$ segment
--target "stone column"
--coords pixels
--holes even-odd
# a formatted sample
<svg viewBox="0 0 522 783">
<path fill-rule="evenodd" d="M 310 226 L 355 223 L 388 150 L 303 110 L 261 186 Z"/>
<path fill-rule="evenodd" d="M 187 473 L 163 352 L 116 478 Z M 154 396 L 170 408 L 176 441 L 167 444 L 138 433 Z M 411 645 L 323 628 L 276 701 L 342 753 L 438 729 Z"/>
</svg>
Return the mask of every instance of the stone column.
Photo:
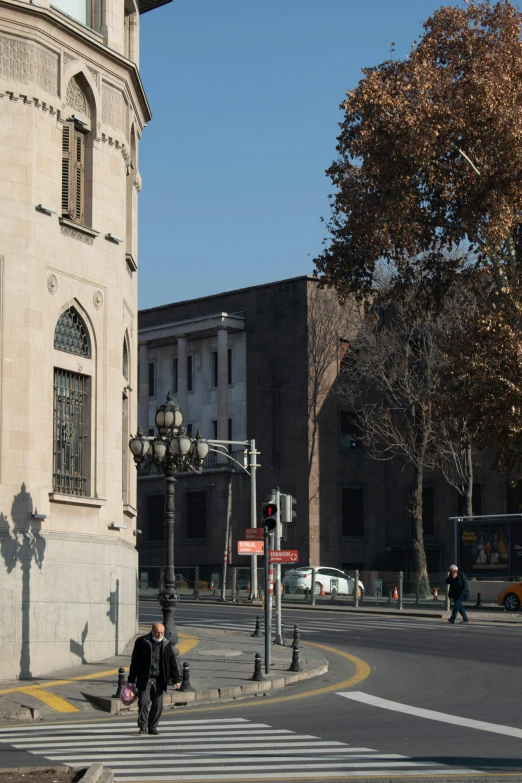
<svg viewBox="0 0 522 783">
<path fill-rule="evenodd" d="M 139 354 L 138 402 L 138 425 L 141 429 L 144 435 L 148 435 L 149 425 L 149 345 L 145 342 L 139 342 L 138 346 Z"/>
<path fill-rule="evenodd" d="M 183 335 L 179 335 L 177 341 L 178 373 L 178 382 L 177 403 L 181 407 L 186 423 L 188 415 L 188 398 L 187 375 L 187 338 Z"/>
<path fill-rule="evenodd" d="M 217 372 L 218 388 L 217 421 L 217 440 L 228 440 L 228 333 L 226 329 L 218 329 L 218 341 Z M 218 462 L 228 462 L 218 458 Z"/>
</svg>

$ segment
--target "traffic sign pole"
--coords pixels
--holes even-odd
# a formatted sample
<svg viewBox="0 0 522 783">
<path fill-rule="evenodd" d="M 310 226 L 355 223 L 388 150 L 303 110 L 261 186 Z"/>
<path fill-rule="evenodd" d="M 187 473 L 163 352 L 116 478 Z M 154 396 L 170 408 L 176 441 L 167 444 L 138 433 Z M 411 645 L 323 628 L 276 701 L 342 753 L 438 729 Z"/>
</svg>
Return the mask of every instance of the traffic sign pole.
<svg viewBox="0 0 522 783">
<path fill-rule="evenodd" d="M 270 675 L 271 639 L 271 597 L 269 593 L 269 556 L 270 552 L 269 545 L 270 534 L 268 529 L 265 525 L 264 530 L 264 552 L 265 558 L 264 562 L 265 576 L 265 600 L 264 604 L 265 624 L 265 674 Z"/>
<path fill-rule="evenodd" d="M 275 600 L 276 622 L 275 644 L 280 645 L 284 645 L 282 630 L 281 601 L 281 567 L 280 563 L 276 563 L 275 568 Z M 275 532 L 275 549 L 280 551 L 281 545 L 282 528 L 281 523 L 281 494 L 279 488 L 274 489 L 275 501 L 279 510 L 277 518 L 277 524 Z"/>
</svg>

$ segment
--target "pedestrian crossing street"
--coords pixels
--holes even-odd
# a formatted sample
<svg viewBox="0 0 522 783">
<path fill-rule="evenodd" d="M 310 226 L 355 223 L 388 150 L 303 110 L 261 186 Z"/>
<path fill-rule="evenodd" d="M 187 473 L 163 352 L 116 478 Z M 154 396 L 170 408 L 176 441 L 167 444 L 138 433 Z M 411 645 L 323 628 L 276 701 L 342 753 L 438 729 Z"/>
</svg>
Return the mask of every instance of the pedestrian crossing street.
<svg viewBox="0 0 522 783">
<path fill-rule="evenodd" d="M 424 760 L 420 761 L 395 753 L 382 753 L 371 747 L 356 747 L 340 741 L 328 740 L 239 718 L 192 720 L 167 719 L 160 724 L 160 736 L 138 736 L 135 722 L 104 721 L 6 728 L 0 730 L 0 745 L 8 745 L 38 756 L 57 765 L 84 767 L 98 761 L 112 770 L 118 783 L 154 781 L 202 781 L 222 781 L 269 780 L 295 778 L 311 780 L 324 777 L 347 778 L 364 776 L 385 777 L 392 775 L 430 776 L 434 774 L 477 774 L 475 770 L 460 768 Z"/>
<path fill-rule="evenodd" d="M 301 635 L 317 635 L 326 632 L 338 634 L 353 634 L 357 632 L 383 632 L 388 631 L 410 633 L 417 631 L 429 631 L 440 633 L 441 626 L 451 628 L 448 624 L 446 619 L 430 620 L 425 621 L 404 619 L 374 618 L 367 615 L 356 617 L 343 617 L 338 615 L 327 617 L 323 615 L 317 618 L 303 617 L 297 617 L 289 618 L 283 610 L 283 618 L 285 637 L 290 637 L 293 632 L 294 623 L 298 625 Z M 243 619 L 216 619 L 200 618 L 188 615 L 184 617 L 182 613 L 178 612 L 178 625 L 183 628 L 206 628 L 220 630 L 238 631 L 253 634 L 255 626 L 255 618 Z M 466 627 L 466 633 L 482 630 L 486 627 L 495 627 L 499 632 L 515 628 L 500 623 L 470 622 Z M 264 629 L 264 617 L 260 615 L 262 633 Z M 275 634 L 275 620 L 271 628 Z"/>
</svg>

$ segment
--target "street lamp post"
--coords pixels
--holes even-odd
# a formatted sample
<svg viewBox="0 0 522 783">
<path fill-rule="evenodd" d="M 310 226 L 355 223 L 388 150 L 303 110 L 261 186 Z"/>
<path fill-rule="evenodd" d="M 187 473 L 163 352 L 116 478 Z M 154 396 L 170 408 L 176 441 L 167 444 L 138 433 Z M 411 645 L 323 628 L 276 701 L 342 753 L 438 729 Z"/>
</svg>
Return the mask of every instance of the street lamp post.
<svg viewBox="0 0 522 783">
<path fill-rule="evenodd" d="M 164 576 L 159 595 L 159 602 L 162 608 L 165 635 L 174 649 L 177 645 L 178 639 L 174 613 L 178 598 L 175 589 L 174 556 L 175 492 L 175 474 L 185 472 L 202 473 L 203 464 L 209 450 L 209 443 L 200 437 L 199 429 L 194 439 L 188 436 L 183 426 L 183 415 L 180 407 L 172 401 L 172 396 L 169 391 L 165 403 L 157 408 L 155 421 L 158 432 L 156 437 L 144 436 L 139 428 L 135 437 L 131 437 L 129 446 L 137 468 L 148 466 L 157 468 L 163 476 L 165 485 L 165 505 L 164 509 L 165 533 L 165 563 Z"/>
</svg>

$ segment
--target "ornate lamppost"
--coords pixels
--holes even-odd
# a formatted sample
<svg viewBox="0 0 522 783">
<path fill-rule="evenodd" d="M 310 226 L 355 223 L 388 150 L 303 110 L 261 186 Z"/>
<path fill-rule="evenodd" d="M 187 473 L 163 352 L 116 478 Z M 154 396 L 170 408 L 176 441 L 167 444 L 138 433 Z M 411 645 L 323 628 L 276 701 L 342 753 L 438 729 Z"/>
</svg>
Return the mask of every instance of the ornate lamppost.
<svg viewBox="0 0 522 783">
<path fill-rule="evenodd" d="M 129 446 L 137 468 L 157 468 L 163 476 L 165 485 L 165 565 L 164 576 L 159 595 L 159 602 L 162 608 L 166 636 L 175 649 L 178 639 L 174 615 L 178 597 L 175 591 L 175 575 L 174 570 L 175 474 L 185 472 L 202 473 L 203 464 L 209 450 L 209 443 L 200 437 L 199 429 L 194 439 L 188 436 L 183 426 L 183 415 L 180 407 L 172 401 L 172 396 L 169 391 L 165 403 L 157 408 L 155 421 L 158 432 L 156 437 L 144 436 L 139 428 L 135 437 L 130 438 Z"/>
</svg>

